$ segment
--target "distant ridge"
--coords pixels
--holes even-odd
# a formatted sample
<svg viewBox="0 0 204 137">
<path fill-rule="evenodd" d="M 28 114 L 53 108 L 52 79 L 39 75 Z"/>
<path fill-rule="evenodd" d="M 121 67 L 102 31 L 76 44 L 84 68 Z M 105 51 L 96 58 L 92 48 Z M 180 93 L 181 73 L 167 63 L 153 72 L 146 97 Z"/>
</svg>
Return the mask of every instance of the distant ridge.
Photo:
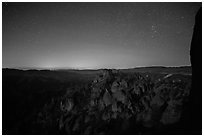
<svg viewBox="0 0 204 137">
<path fill-rule="evenodd" d="M 70 67 L 64 68 L 48 68 L 32 67 L 17 67 L 11 68 L 5 67 L 7 68 L 1 68 L 4 69 L 19 70 L 49 70 L 64 71 L 68 71 L 66 70 L 75 71 L 83 71 L 88 70 L 86 71 L 100 70 L 111 69 L 120 70 L 141 69 L 150 69 L 163 68 L 167 68 L 165 69 L 170 68 L 191 68 L 191 66 L 145 66 L 147 67 L 143 66 L 145 67 L 141 67 L 125 68 L 100 68 L 94 69 L 86 68 L 88 69 L 72 68 L 68 68 Z"/>
<path fill-rule="evenodd" d="M 134 69 L 147 68 L 191 68 L 191 66 L 148 66 L 144 67 L 140 67 L 128 68 L 129 69 Z"/>
</svg>

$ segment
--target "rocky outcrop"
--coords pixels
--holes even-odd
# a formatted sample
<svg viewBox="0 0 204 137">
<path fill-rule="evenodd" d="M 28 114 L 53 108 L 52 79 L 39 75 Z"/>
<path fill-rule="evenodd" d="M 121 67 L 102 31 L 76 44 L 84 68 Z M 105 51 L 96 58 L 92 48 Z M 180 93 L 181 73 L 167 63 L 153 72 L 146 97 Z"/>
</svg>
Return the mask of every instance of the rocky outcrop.
<svg viewBox="0 0 204 137">
<path fill-rule="evenodd" d="M 90 85 L 80 89 L 69 89 L 63 97 L 59 99 L 59 105 L 57 109 L 60 113 L 56 119 L 60 119 L 55 123 L 58 124 L 59 131 L 65 134 L 125 134 L 130 133 L 137 134 L 141 134 L 144 129 L 146 130 L 161 127 L 161 128 L 167 125 L 171 125 L 179 122 L 183 110 L 183 106 L 188 98 L 190 89 L 189 84 L 184 81 L 172 81 L 172 78 L 166 78 L 160 81 L 153 82 L 150 76 L 143 76 L 138 73 L 133 73 L 129 74 L 120 72 L 115 70 L 103 70 Z"/>
</svg>

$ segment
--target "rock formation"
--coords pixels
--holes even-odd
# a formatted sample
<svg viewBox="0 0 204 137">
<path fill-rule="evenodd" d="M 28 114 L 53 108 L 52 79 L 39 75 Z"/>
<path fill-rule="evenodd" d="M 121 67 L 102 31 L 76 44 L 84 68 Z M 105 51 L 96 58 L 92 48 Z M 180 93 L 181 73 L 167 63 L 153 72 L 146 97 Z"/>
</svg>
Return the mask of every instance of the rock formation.
<svg viewBox="0 0 204 137">
<path fill-rule="evenodd" d="M 103 70 L 99 76 L 94 80 L 88 89 L 74 90 L 72 91 L 68 90 L 67 94 L 59 100 L 59 107 L 54 109 L 59 110 L 58 123 L 60 132 L 67 134 L 138 134 L 142 132 L 137 127 L 144 128 L 145 130 L 158 129 L 162 131 L 161 127 L 179 122 L 183 108 L 183 106 L 188 98 L 190 89 L 185 82 L 178 81 L 172 82 L 172 79 L 169 78 L 153 83 L 150 77 L 143 76 L 138 73 L 130 74 L 125 74 L 118 71 L 107 70 Z M 161 133 L 156 130 L 151 132 L 153 134 Z"/>
</svg>

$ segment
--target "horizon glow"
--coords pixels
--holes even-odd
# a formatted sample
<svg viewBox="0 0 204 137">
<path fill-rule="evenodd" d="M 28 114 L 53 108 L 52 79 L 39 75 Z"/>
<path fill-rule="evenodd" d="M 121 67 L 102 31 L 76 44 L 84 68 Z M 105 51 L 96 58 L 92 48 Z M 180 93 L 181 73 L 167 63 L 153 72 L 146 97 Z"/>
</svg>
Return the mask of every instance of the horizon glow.
<svg viewBox="0 0 204 137">
<path fill-rule="evenodd" d="M 128 68 L 152 66 L 190 66 L 190 45 L 192 36 L 195 17 L 197 11 L 202 3 L 136 3 L 68 3 L 21 3 L 3 2 L 2 7 L 2 68 L 66 68 L 89 69 L 112 68 L 120 69 L 121 68 Z"/>
</svg>

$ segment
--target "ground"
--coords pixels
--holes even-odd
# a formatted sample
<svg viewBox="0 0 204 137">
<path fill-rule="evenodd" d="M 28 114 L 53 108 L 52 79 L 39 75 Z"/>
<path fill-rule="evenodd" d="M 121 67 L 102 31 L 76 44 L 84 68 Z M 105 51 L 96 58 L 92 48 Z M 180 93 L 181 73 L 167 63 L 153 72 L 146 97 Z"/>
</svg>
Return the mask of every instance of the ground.
<svg viewBox="0 0 204 137">
<path fill-rule="evenodd" d="M 3 102 L 2 106 L 3 134 L 98 134 L 179 134 L 173 127 L 177 127 L 177 131 L 183 126 L 180 122 L 182 118 L 184 110 L 189 99 L 191 86 L 191 67 L 177 67 L 172 68 L 160 67 L 150 67 L 148 68 L 141 68 L 117 70 L 106 69 L 100 70 L 40 70 L 27 70 L 27 71 L 12 69 L 3 69 L 2 75 L 3 87 L 2 94 Z"/>
</svg>

